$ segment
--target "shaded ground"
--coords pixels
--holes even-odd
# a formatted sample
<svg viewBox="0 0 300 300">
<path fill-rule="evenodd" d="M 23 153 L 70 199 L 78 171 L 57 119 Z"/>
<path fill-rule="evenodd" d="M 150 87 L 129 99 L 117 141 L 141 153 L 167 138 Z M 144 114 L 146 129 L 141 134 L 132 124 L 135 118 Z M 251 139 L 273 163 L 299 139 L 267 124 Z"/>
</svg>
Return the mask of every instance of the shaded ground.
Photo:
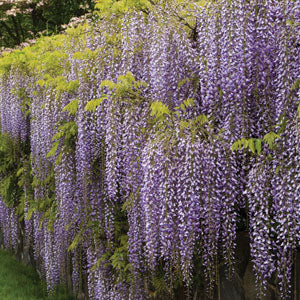
<svg viewBox="0 0 300 300">
<path fill-rule="evenodd" d="M 0 249 L 0 300 L 43 300 L 41 299 L 49 300 L 72 300 L 76 299 L 73 297 L 62 288 L 57 291 L 56 290 L 52 296 L 47 296 L 46 288 L 45 283 L 41 282 L 37 273 L 33 267 L 24 265 L 16 260 L 16 258 L 4 250 Z"/>
</svg>

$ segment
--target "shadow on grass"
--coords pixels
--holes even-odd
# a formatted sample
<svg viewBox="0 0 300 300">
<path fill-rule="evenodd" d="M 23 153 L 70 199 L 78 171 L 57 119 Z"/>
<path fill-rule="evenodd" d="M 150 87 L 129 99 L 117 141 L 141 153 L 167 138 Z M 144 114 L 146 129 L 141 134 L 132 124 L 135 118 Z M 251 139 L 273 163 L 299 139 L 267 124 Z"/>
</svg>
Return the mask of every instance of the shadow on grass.
<svg viewBox="0 0 300 300">
<path fill-rule="evenodd" d="M 75 297 L 70 294 L 64 287 L 60 287 L 51 295 L 47 295 L 45 283 L 40 280 L 38 275 L 32 266 L 28 266 L 21 263 L 16 260 L 16 258 L 6 251 L 0 249 L 0 300 L 43 300 L 75 300 Z"/>
</svg>

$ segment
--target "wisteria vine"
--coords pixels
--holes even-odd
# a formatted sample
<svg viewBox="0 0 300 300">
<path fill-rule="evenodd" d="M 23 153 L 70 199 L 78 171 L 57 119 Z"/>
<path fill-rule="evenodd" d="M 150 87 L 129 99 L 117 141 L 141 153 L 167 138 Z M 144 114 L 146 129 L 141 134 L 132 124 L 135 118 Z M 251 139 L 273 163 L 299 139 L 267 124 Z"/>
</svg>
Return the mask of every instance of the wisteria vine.
<svg viewBox="0 0 300 300">
<path fill-rule="evenodd" d="M 173 296 L 180 280 L 189 298 L 197 282 L 195 262 L 201 258 L 201 271 L 210 296 L 216 286 L 220 263 L 226 263 L 229 278 L 235 273 L 236 238 L 242 210 L 249 220 L 244 229 L 250 234 L 250 249 L 259 297 L 263 297 L 271 277 L 277 277 L 279 296 L 286 300 L 291 290 L 291 278 L 295 252 L 300 242 L 299 228 L 300 206 L 299 132 L 300 70 L 300 2 L 289 0 L 240 0 L 232 1 L 223 0 L 202 5 L 195 3 L 187 6 L 162 3 L 146 10 L 129 11 L 120 16 L 109 15 L 97 22 L 67 30 L 66 34 L 40 40 L 37 44 L 1 57 L 0 104 L 1 138 L 8 142 L 0 149 L 3 165 L 0 169 L 1 188 L 0 227 L 4 234 L 4 247 L 17 249 L 19 230 L 24 226 L 27 246 L 32 247 L 37 265 L 47 282 L 49 292 L 59 283 L 71 285 L 76 294 L 87 292 L 90 299 L 147 299 L 154 295 Z M 14 153 L 12 147 L 18 147 L 16 165 L 5 163 Z M 17 181 L 23 192 L 12 194 Z M 17 220 L 21 213 L 25 224 Z"/>
</svg>

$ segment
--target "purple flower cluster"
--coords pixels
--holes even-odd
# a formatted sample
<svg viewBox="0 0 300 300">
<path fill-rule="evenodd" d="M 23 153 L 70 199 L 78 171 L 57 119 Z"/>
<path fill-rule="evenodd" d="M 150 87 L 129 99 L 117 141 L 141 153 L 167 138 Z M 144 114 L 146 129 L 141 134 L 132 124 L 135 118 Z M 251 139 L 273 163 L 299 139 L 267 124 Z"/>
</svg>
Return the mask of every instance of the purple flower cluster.
<svg viewBox="0 0 300 300">
<path fill-rule="evenodd" d="M 1 198 L 0 205 L 0 227 L 2 228 L 3 240 L 3 246 L 7 249 L 13 250 L 17 251 L 18 241 L 17 243 L 18 235 L 18 218 L 17 213 L 15 208 L 8 208 Z"/>
</svg>

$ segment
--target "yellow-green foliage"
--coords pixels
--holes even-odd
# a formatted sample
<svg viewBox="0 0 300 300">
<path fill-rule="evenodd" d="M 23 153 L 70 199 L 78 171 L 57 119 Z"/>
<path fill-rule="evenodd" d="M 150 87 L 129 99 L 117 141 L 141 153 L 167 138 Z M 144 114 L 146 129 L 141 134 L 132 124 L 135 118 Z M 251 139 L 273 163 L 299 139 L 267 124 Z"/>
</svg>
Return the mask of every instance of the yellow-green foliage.
<svg viewBox="0 0 300 300">
<path fill-rule="evenodd" d="M 240 150 L 242 149 L 246 149 L 250 150 L 253 154 L 257 154 L 260 155 L 262 151 L 262 142 L 269 146 L 267 147 L 272 150 L 276 145 L 276 141 L 280 139 L 280 134 L 271 131 L 264 136 L 263 139 L 253 138 L 245 139 L 247 138 L 242 138 L 235 141 L 232 145 L 232 151 Z"/>
<path fill-rule="evenodd" d="M 95 7 L 100 14 L 121 14 L 130 10 L 140 10 L 145 11 L 153 9 L 157 6 L 164 8 L 167 5 L 184 6 L 184 5 L 188 6 L 194 3 L 203 6 L 208 1 L 204 0 L 194 0 L 190 1 L 186 0 L 98 0 Z"/>
<path fill-rule="evenodd" d="M 203 7 L 210 1 L 206 0 L 98 0 L 96 6 L 96 13 L 101 17 L 109 17 L 114 16 L 114 21 L 121 20 L 115 16 L 120 17 L 126 13 L 133 11 L 139 11 L 145 14 L 149 14 L 150 12 L 155 15 L 158 10 L 160 13 L 159 18 L 157 18 L 158 23 L 165 20 L 161 20 L 161 11 L 165 11 L 168 19 L 168 22 L 174 25 L 174 28 L 178 28 L 183 26 L 178 26 L 179 24 L 184 25 L 184 30 L 194 30 L 196 22 L 195 15 L 190 12 L 194 10 L 195 6 Z"/>
<path fill-rule="evenodd" d="M 74 45 L 76 45 L 76 49 L 83 50 L 82 55 L 86 58 L 92 55 L 91 51 L 84 51 L 86 43 L 84 33 L 88 30 L 89 26 L 87 25 L 82 25 L 76 28 L 71 28 L 66 31 L 66 33 L 49 37 L 42 37 L 32 46 L 27 46 L 21 50 L 17 50 L 10 52 L 3 52 L 0 61 L 0 76 L 7 74 L 12 69 L 22 70 L 33 77 L 37 79 L 37 84 L 49 87 L 51 86 L 56 88 L 59 92 L 63 91 L 72 92 L 78 87 L 78 82 L 67 82 L 64 76 L 70 69 L 68 58 L 69 53 L 74 52 Z"/>
</svg>

